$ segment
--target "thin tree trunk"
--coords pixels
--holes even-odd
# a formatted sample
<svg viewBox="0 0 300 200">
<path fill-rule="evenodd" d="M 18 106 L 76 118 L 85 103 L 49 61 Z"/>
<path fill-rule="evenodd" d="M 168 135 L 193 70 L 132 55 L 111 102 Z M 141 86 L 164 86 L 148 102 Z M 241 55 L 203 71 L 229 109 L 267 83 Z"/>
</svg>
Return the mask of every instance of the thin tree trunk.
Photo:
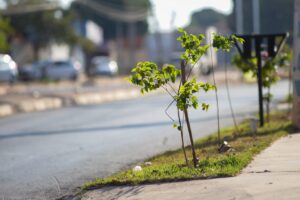
<svg viewBox="0 0 300 200">
<path fill-rule="evenodd" d="M 270 103 L 268 99 L 267 101 L 267 121 L 269 124 L 270 120 Z"/>
<path fill-rule="evenodd" d="M 194 167 L 197 167 L 197 159 L 196 155 L 195 150 L 193 139 L 192 131 L 191 129 L 189 117 L 188 112 L 186 107 L 183 111 L 185 116 L 185 119 L 186 121 L 189 134 L 190 141 L 192 150 L 193 161 Z M 181 64 L 181 74 L 182 84 L 183 86 L 186 82 L 185 65 L 184 61 L 182 61 Z"/>
<path fill-rule="evenodd" d="M 270 97 L 271 99 L 270 94 L 271 96 L 270 91 L 270 87 L 268 87 L 268 91 L 267 106 L 267 121 L 269 124 L 270 120 Z"/>
<path fill-rule="evenodd" d="M 186 120 L 188 130 L 191 144 L 192 151 L 193 161 L 194 167 L 197 167 L 197 159 L 195 151 L 195 149 L 194 145 L 192 132 L 190 124 L 189 117 L 187 109 L 184 109 L 184 113 Z"/>
<path fill-rule="evenodd" d="M 288 101 L 290 101 L 290 98 L 291 100 L 293 94 L 292 91 L 292 64 L 289 68 L 288 84 Z M 288 110 L 288 115 L 290 115 L 292 108 L 292 102 L 288 102 L 289 107 Z"/>
<path fill-rule="evenodd" d="M 182 148 L 184 154 L 186 165 L 189 167 L 188 161 L 185 149 L 184 139 L 183 134 L 183 123 L 181 122 L 180 113 L 179 109 L 177 108 L 178 119 L 180 127 L 181 138 Z"/>
</svg>

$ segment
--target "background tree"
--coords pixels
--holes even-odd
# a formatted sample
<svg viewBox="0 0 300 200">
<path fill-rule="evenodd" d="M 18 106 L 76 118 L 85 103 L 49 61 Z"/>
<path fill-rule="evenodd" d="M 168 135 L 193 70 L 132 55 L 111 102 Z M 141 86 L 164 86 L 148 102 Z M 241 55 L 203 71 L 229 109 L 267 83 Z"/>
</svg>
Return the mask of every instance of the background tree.
<svg viewBox="0 0 300 200">
<path fill-rule="evenodd" d="M 213 42 L 212 44 L 203 45 L 202 41 L 205 37 L 201 34 L 197 35 L 189 34 L 183 29 L 179 29 L 179 31 L 182 35 L 178 38 L 184 51 L 181 56 L 181 70 L 176 69 L 174 65 L 167 64 L 160 69 L 155 63 L 147 61 L 145 62 L 139 62 L 136 67 L 132 71 L 133 75 L 129 78 L 130 82 L 140 87 L 141 89 L 141 93 L 150 92 L 159 88 L 162 88 L 171 96 L 172 100 L 167 109 L 175 102 L 176 104 L 178 115 L 178 123 L 175 122 L 173 126 L 181 132 L 182 146 L 187 165 L 188 163 L 186 156 L 183 139 L 183 123 L 180 116 L 180 112 L 182 112 L 187 126 L 191 146 L 193 161 L 193 166 L 197 167 L 198 163 L 198 159 L 196 155 L 193 139 L 192 129 L 189 118 L 188 109 L 191 108 L 197 109 L 201 106 L 202 110 L 207 111 L 210 106 L 204 102 L 199 103 L 198 98 L 196 94 L 201 91 L 206 92 L 210 90 L 216 90 L 215 86 L 208 83 L 197 82 L 195 78 L 190 77 L 193 68 L 202 56 L 206 53 L 209 48 L 221 49 L 221 50 L 229 52 L 235 40 L 242 42 L 242 40 L 234 36 L 231 36 L 227 38 L 220 35 L 214 35 Z M 180 81 L 177 87 L 173 86 L 176 80 L 180 75 Z M 185 71 L 188 64 L 192 66 L 189 71 Z"/>
<path fill-rule="evenodd" d="M 222 22 L 227 23 L 227 21 L 228 15 L 224 14 L 212 9 L 203 9 L 199 11 L 193 13 L 191 18 L 191 22 L 189 26 L 190 27 L 197 27 L 199 26 L 206 29 L 207 28 L 210 26 L 216 26 L 217 24 L 222 23 Z"/>
<path fill-rule="evenodd" d="M 38 53 L 39 49 L 46 46 L 51 42 L 74 44 L 78 43 L 79 44 L 86 49 L 90 49 L 93 48 L 93 44 L 89 41 L 76 35 L 72 26 L 73 21 L 75 18 L 75 13 L 68 10 L 64 10 L 60 8 L 54 8 L 56 9 L 37 10 L 30 12 L 26 12 L 8 13 L 5 17 L 9 20 L 17 35 L 22 35 L 28 42 L 32 44 L 35 54 L 35 59 L 38 59 Z M 46 5 L 54 2 L 53 1 L 43 0 L 6 0 L 6 10 L 11 10 L 24 7 L 29 8 L 32 6 L 41 5 Z"/>
<path fill-rule="evenodd" d="M 8 19 L 0 18 L 0 53 L 8 53 L 9 49 L 9 45 L 8 41 L 9 37 L 13 32 L 13 29 L 10 24 Z"/>
<path fill-rule="evenodd" d="M 270 104 L 273 96 L 271 93 L 271 89 L 272 85 L 276 84 L 280 79 L 280 77 L 278 73 L 278 69 L 281 68 L 290 68 L 292 57 L 292 53 L 291 49 L 287 46 L 283 47 L 283 51 L 278 54 L 277 57 L 273 58 L 265 58 L 265 63 L 263 67 L 262 68 L 262 84 L 263 88 L 267 90 L 264 95 L 263 99 L 266 104 L 267 121 L 269 122 L 270 110 Z M 244 59 L 239 55 L 235 55 L 233 58 L 233 64 L 238 68 L 245 74 L 247 73 L 251 73 L 254 79 L 255 77 L 256 79 L 257 71 L 257 60 L 256 58 L 248 59 Z"/>
</svg>

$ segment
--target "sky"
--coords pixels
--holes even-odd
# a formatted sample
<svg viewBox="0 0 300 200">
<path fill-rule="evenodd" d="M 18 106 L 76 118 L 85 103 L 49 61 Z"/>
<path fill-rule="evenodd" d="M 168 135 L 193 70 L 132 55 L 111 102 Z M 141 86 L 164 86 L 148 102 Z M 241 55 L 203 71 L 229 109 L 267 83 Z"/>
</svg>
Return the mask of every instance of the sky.
<svg viewBox="0 0 300 200">
<path fill-rule="evenodd" d="M 232 0 L 150 0 L 153 6 L 153 12 L 158 20 L 159 27 L 159 31 L 168 32 L 175 28 L 182 27 L 189 24 L 191 15 L 193 11 L 197 11 L 206 8 L 212 8 L 223 13 L 228 14 L 232 11 Z M 150 19 L 150 30 L 155 31 L 156 27 L 152 25 L 154 21 Z M 67 5 L 73 0 L 61 0 L 63 4 Z M 174 20 L 174 25 L 171 25 L 172 15 Z"/>
<path fill-rule="evenodd" d="M 231 13 L 232 9 L 232 0 L 151 0 L 154 8 L 154 13 L 158 19 L 159 27 L 161 31 L 168 31 L 174 28 L 183 27 L 189 24 L 192 12 L 200 10 L 204 8 L 212 8 L 223 13 L 227 14 Z M 174 21 L 174 25 L 171 25 L 172 13 L 176 13 Z"/>
</svg>

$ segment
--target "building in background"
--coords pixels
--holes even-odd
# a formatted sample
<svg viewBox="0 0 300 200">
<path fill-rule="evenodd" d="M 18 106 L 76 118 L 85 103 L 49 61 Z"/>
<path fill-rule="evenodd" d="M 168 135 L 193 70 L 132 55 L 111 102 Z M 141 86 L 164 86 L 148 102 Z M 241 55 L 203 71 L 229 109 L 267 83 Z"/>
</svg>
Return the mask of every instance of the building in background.
<svg viewBox="0 0 300 200">
<path fill-rule="evenodd" d="M 229 19 L 229 23 L 231 28 L 236 32 L 244 34 L 250 34 L 256 32 L 263 34 L 276 33 L 288 32 L 292 33 L 293 27 L 293 8 L 294 0 L 233 0 L 233 12 Z M 254 11 L 254 8 L 259 9 Z M 260 30 L 256 31 L 255 29 Z"/>
<path fill-rule="evenodd" d="M 298 128 L 300 128 L 300 0 L 295 0 L 294 15 L 294 58 L 293 79 L 293 101 L 292 118 L 293 124 Z"/>
</svg>

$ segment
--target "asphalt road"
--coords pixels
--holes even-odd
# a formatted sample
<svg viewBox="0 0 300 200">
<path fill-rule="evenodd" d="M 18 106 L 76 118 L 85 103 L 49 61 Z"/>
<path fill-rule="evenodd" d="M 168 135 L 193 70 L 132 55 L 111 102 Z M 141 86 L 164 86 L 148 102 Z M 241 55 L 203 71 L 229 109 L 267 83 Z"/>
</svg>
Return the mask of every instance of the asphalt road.
<svg viewBox="0 0 300 200">
<path fill-rule="evenodd" d="M 171 99 L 165 95 L 156 95 L 125 101 L 115 102 L 94 106 L 83 106 L 43 112 L 22 114 L 0 119 L 0 199 L 53 199 L 63 194 L 70 192 L 87 181 L 92 180 L 97 177 L 104 177 L 132 164 L 167 150 L 180 147 L 180 133 L 172 128 L 172 123 L 163 111 Z M 257 111 L 257 85 L 237 85 L 230 88 L 237 118 L 242 119 Z M 191 112 L 192 126 L 195 138 L 206 135 L 216 130 L 217 126 L 214 93 L 210 92 L 206 96 L 200 95 L 200 99 L 211 104 L 211 108 L 207 113 L 200 110 Z M 232 124 L 231 114 L 229 109 L 226 91 L 224 87 L 219 87 L 221 126 Z M 287 82 L 280 82 L 272 91 L 276 100 L 284 98 L 287 94 Z M 170 115 L 176 117 L 174 105 L 170 110 Z"/>
</svg>

